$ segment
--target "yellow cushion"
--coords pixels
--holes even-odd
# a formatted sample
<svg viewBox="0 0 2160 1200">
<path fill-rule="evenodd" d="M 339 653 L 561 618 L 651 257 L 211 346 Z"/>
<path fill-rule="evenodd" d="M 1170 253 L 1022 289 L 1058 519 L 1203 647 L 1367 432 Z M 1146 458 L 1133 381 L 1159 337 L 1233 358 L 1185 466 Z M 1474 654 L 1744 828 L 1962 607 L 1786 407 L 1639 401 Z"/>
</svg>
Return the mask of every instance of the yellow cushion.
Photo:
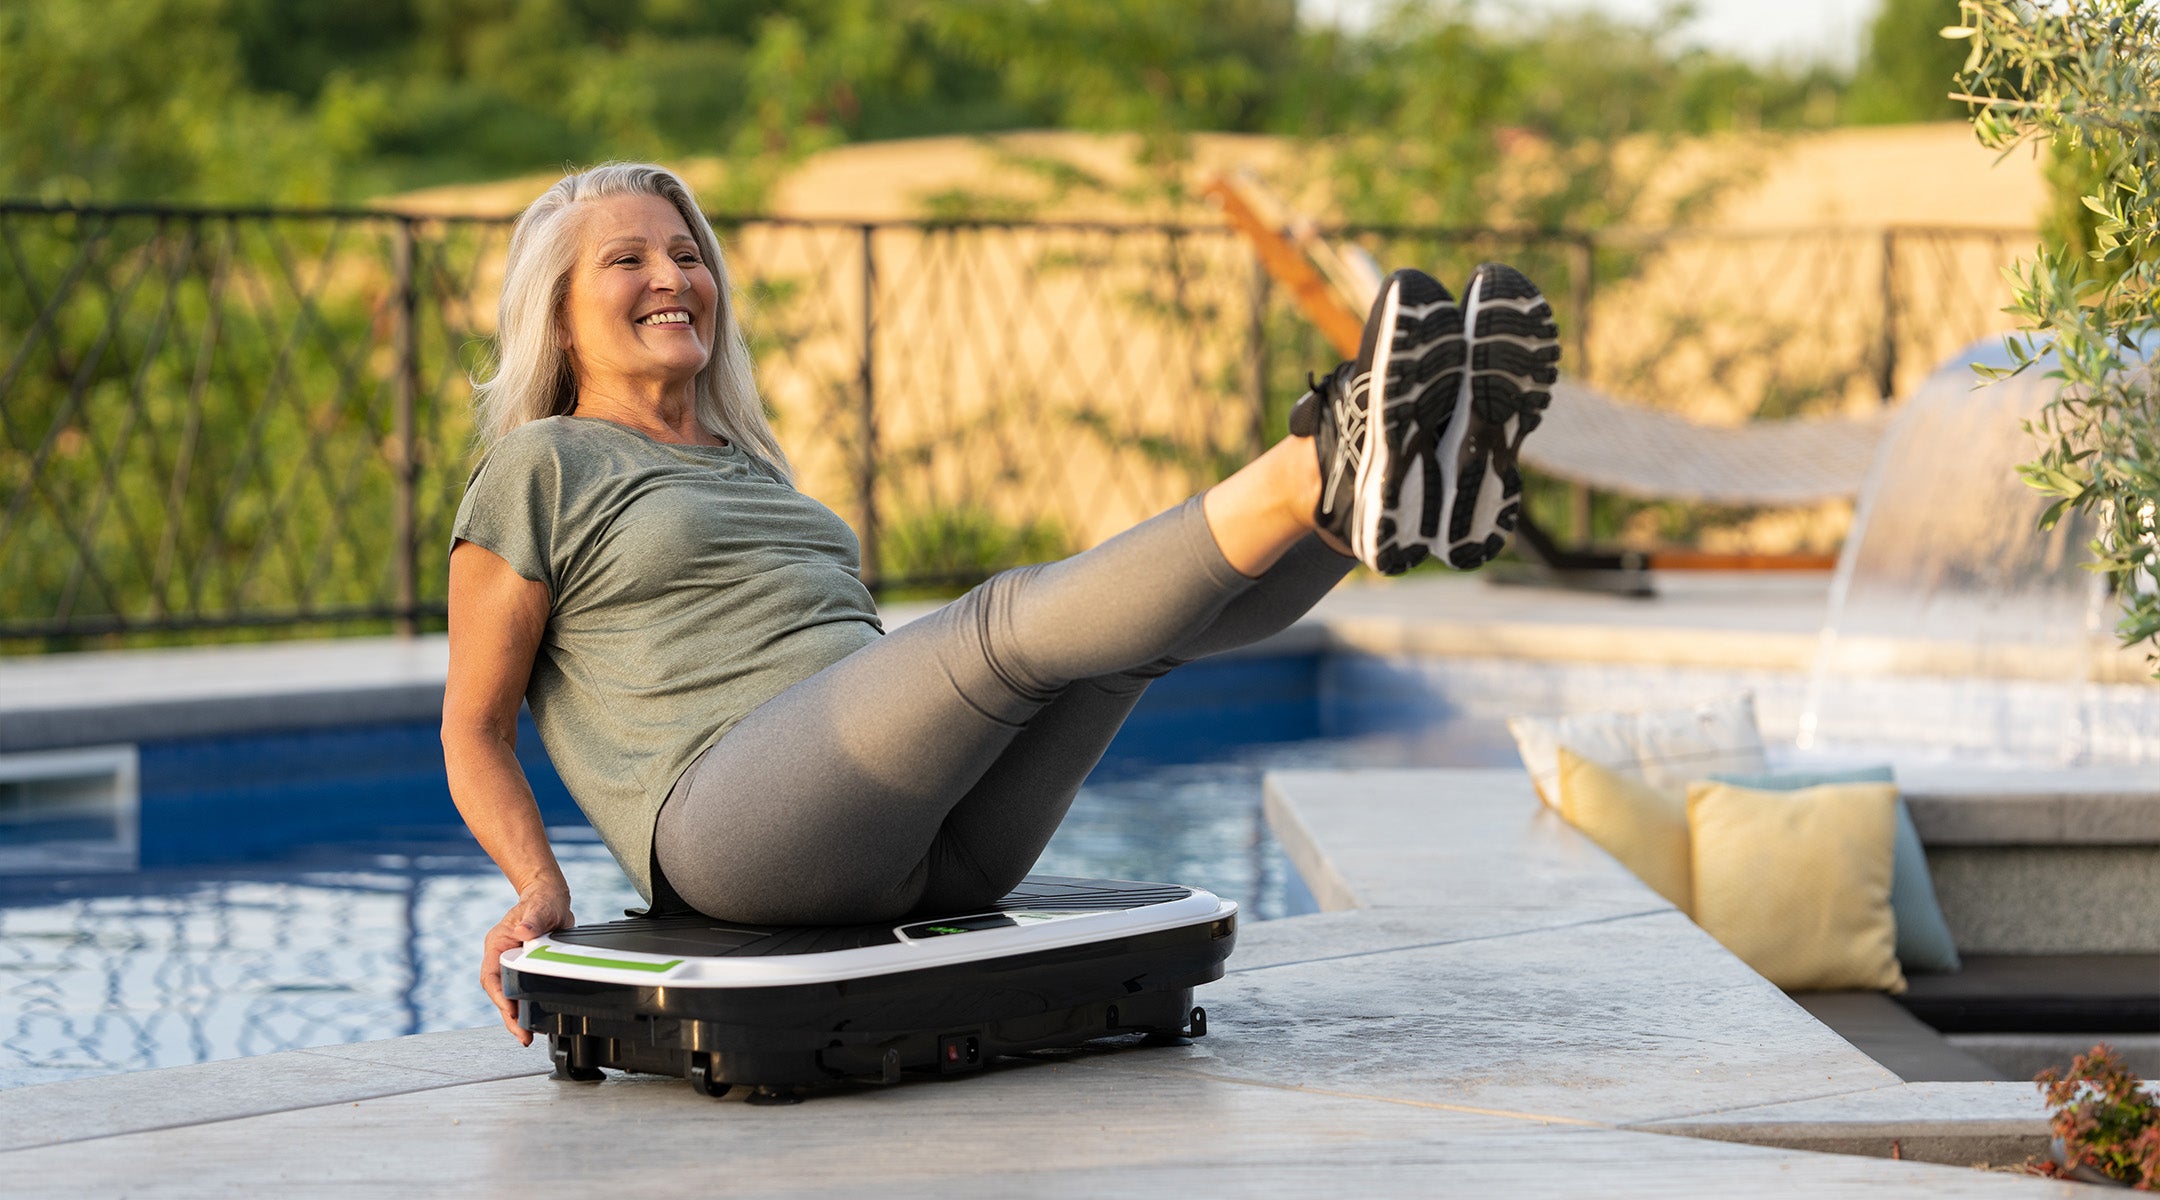
<svg viewBox="0 0 2160 1200">
<path fill-rule="evenodd" d="M 1881 783 L 1828 785 L 1786 792 L 1760 791 L 1712 782 L 1690 784 L 1686 809 L 1692 844 L 1693 917 L 1702 928 L 1773 984 L 1790 991 L 1853 989 L 1904 991 L 1905 981 L 1895 954 L 1895 926 L 1889 902 L 1897 794 L 1894 785 Z"/>
<path fill-rule="evenodd" d="M 1562 816 L 1635 873 L 1655 891 L 1684 912 L 1690 911 L 1691 893 L 1689 830 L 1686 804 L 1680 797 L 1627 777 L 1562 746 L 1558 748 L 1558 787 Z"/>
</svg>

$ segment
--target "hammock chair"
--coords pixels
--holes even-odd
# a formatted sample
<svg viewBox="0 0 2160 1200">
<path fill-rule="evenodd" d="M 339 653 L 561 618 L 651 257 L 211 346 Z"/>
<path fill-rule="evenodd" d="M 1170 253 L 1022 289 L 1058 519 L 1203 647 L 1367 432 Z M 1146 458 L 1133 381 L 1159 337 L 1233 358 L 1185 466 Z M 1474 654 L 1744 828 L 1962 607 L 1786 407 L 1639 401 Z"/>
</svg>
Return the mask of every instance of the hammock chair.
<svg viewBox="0 0 2160 1200">
<path fill-rule="evenodd" d="M 1736 427 L 1710 426 L 1622 401 L 1563 376 L 1535 437 L 1524 443 L 1520 461 L 1542 474 L 1586 487 L 1642 499 L 1674 499 L 1729 505 L 1798 506 L 1857 496 L 1888 422 L 1889 413 L 1857 418 L 1817 418 L 1756 422 Z M 1334 245 L 1321 236 L 1310 220 L 1278 204 L 1248 172 L 1214 177 L 1205 188 L 1275 280 L 1344 357 L 1356 355 L 1364 319 L 1382 278 L 1377 264 L 1356 244 Z M 1644 572 L 1650 569 L 1823 569 L 1833 564 L 1830 556 L 1720 554 L 1700 552 L 1611 553 L 1561 547 L 1525 515 L 1518 530 L 1521 548 L 1552 583 L 1632 594 L 1651 594 Z"/>
</svg>

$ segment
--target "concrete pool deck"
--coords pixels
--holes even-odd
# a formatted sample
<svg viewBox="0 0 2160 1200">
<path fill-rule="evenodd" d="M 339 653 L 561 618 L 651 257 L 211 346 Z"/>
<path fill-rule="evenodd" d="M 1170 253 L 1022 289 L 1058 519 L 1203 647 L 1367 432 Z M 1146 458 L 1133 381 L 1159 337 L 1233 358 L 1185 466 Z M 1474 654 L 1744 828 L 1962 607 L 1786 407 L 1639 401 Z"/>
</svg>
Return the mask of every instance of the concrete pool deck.
<svg viewBox="0 0 2160 1200">
<path fill-rule="evenodd" d="M 678 1080 L 617 1077 L 594 1087 L 549 1082 L 545 1056 L 487 1028 L 54 1083 L 0 1092 L 0 1163 L 9 1195 L 586 1195 L 614 1187 L 662 1197 L 728 1189 L 757 1194 L 915 1193 L 1090 1195 L 1148 1187 L 1204 1194 L 1292 1194 L 1345 1186 L 1378 1194 L 2068 1195 L 2073 1186 L 1934 1163 L 2015 1162 L 2045 1146 L 2044 1124 L 2029 1084 L 1905 1084 L 1763 981 L 1534 800 L 1521 771 L 1286 772 L 1270 778 L 1267 815 L 1325 912 L 1245 926 L 1227 978 L 1200 991 L 1212 1034 L 1192 1046 L 1051 1055 L 1002 1063 L 974 1078 L 839 1091 L 774 1110 L 701 1098 Z M 1684 578 L 1653 602 L 1494 587 L 1449 577 L 1340 589 L 1308 620 L 1255 653 L 1318 652 L 1420 689 L 1419 661 L 1463 664 L 1469 688 L 1481 662 L 1605 665 L 1613 686 L 1674 697 L 1640 680 L 1761 681 L 1766 727 L 1783 720 L 1815 647 L 1828 581 L 1800 577 Z M 447 650 L 440 636 L 0 659 L 0 752 L 344 723 L 423 720 L 438 712 Z M 1927 840 L 1984 848 L 2048 840 L 2088 850 L 2160 846 L 2160 805 L 2147 770 L 1976 774 L 1947 768 L 1906 788 Z"/>
<path fill-rule="evenodd" d="M 2072 1185 L 1928 1162 L 2018 1161 L 2046 1142 L 2035 1090 L 2021 1084 L 1905 1084 L 1811 1018 L 1535 801 L 1519 771 L 1288 772 L 1269 777 L 1268 814 L 1328 912 L 1245 926 L 1227 977 L 1200 990 L 1211 1034 L 1190 1046 L 1083 1051 L 1001 1062 L 973 1077 L 835 1089 L 784 1109 L 705 1099 L 680 1080 L 616 1076 L 593 1086 L 552 1082 L 540 1050 L 519 1048 L 499 1029 L 460 1031 L 28 1087 L 0 1094 L 0 1174 L 18 1196 L 589 1195 L 613 1188 L 661 1198 L 727 1191 L 761 1195 L 1309 1194 L 1324 1188 L 1375 1194 L 1950 1196 L 2075 1194 Z"/>
</svg>

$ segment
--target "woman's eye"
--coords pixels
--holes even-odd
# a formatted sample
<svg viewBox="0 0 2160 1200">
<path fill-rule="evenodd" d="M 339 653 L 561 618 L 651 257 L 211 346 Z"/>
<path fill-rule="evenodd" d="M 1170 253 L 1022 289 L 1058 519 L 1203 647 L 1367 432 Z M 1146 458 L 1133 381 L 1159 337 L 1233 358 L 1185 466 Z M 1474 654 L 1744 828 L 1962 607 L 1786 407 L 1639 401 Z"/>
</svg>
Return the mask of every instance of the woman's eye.
<svg viewBox="0 0 2160 1200">
<path fill-rule="evenodd" d="M 697 255 L 686 253 L 677 257 L 677 262 L 687 265 L 697 265 L 700 261 Z"/>
<path fill-rule="evenodd" d="M 614 261 L 613 265 L 622 266 L 626 265 L 633 266 L 638 265 L 639 260 L 634 256 L 625 256 Z"/>
</svg>

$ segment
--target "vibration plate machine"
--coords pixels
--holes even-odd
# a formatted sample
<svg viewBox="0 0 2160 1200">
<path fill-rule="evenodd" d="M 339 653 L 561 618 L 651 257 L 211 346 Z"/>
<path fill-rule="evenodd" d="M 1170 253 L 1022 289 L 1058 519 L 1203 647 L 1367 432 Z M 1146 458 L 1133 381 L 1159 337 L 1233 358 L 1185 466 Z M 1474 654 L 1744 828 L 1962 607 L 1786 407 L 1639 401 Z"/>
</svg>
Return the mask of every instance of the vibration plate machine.
<svg viewBox="0 0 2160 1200">
<path fill-rule="evenodd" d="M 604 1068 L 686 1077 L 701 1093 L 720 1097 L 736 1084 L 749 1087 L 752 1101 L 788 1102 L 802 1086 L 847 1079 L 895 1082 L 909 1069 L 951 1074 L 975 1070 L 995 1055 L 1068 1046 L 1123 1033 L 1185 1039 L 1206 1034 L 1206 1012 L 1192 1004 L 1194 987 L 1220 978 L 1235 941 L 1237 906 L 1200 888 L 1032 874 L 997 904 L 980 912 L 878 925 L 775 927 L 734 925 L 697 914 L 647 916 L 556 931 L 502 955 L 505 990 L 518 1003 L 520 1025 L 548 1039 L 558 1079 L 599 1080 Z"/>
</svg>

